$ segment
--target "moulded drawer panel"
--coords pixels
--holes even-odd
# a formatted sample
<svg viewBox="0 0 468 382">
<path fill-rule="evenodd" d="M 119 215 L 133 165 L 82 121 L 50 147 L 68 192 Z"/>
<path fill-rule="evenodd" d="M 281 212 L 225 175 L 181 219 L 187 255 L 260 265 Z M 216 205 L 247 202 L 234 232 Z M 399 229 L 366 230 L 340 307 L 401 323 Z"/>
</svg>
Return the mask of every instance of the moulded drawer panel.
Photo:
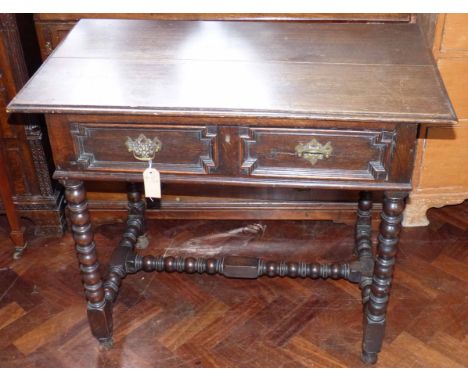
<svg viewBox="0 0 468 382">
<path fill-rule="evenodd" d="M 335 129 L 282 129 L 260 128 L 247 128 L 241 136 L 243 159 L 241 166 L 243 174 L 255 177 L 273 177 L 298 178 L 372 180 L 385 180 L 388 175 L 392 157 L 392 149 L 395 136 L 394 131 L 386 131 L 378 130 L 372 131 Z"/>
<path fill-rule="evenodd" d="M 152 160 L 155 167 L 162 173 L 199 174 L 208 174 L 211 169 L 216 167 L 215 156 L 217 151 L 216 144 L 216 128 L 203 126 L 151 125 L 93 123 L 80 123 L 74 122 L 70 124 L 71 134 L 74 142 L 76 158 L 75 164 L 83 170 L 96 171 L 119 171 L 140 172 L 149 165 L 147 161 L 136 158 L 127 145 L 129 139 L 135 141 L 142 137 L 140 145 L 144 144 L 145 140 L 156 141 L 160 147 Z"/>
</svg>

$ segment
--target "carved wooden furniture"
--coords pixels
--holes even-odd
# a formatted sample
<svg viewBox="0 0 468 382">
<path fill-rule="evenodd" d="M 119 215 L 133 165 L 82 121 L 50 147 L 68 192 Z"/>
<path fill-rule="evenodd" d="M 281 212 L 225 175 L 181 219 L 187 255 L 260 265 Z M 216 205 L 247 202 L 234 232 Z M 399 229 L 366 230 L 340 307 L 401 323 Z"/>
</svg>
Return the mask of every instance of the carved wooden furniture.
<svg viewBox="0 0 468 382">
<path fill-rule="evenodd" d="M 62 234 L 65 221 L 63 212 L 64 202 L 64 197 L 59 185 L 52 182 L 51 177 L 52 158 L 43 121 L 38 118 L 17 115 L 9 118 L 5 108 L 8 103 L 29 78 L 27 63 L 33 63 L 34 52 L 27 45 L 35 40 L 28 29 L 28 22 L 24 15 L 0 14 L 0 143 L 4 149 L 6 165 L 9 171 L 11 188 L 13 200 L 19 216 L 31 220 L 34 224 L 34 234 L 39 235 L 58 236 Z M 32 59 L 27 61 L 25 57 L 28 51 Z M 0 210 L 6 211 L 8 207 L 1 205 Z"/>
<path fill-rule="evenodd" d="M 461 203 L 468 198 L 468 173 L 467 169 L 468 155 L 468 14 L 437 14 L 430 16 L 426 16 L 422 26 L 427 36 L 443 80 L 447 87 L 447 90 L 459 118 L 459 123 L 455 125 L 423 126 L 419 134 L 421 143 L 418 148 L 417 159 L 414 176 L 414 189 L 410 195 L 403 222 L 404 226 L 422 226 L 430 224 L 425 214 L 429 208 Z"/>
<path fill-rule="evenodd" d="M 17 211 L 13 202 L 12 193 L 9 180 L 10 176 L 7 169 L 3 151 L 3 147 L 0 146 L 0 199 L 3 203 L 10 228 L 10 237 L 15 246 L 15 250 L 12 256 L 16 259 L 20 257 L 24 250 L 27 244 L 24 235 L 24 227 L 22 227 Z"/>
<path fill-rule="evenodd" d="M 112 337 L 112 306 L 124 277 L 139 270 L 218 274 L 230 277 L 254 278 L 262 276 L 345 279 L 358 284 L 362 290 L 364 311 L 363 360 L 369 363 L 375 362 L 383 340 L 386 311 L 405 197 L 410 189 L 417 130 L 419 123 L 454 123 L 456 119 L 442 84 L 416 25 L 267 23 L 225 22 L 81 20 L 60 46 L 10 104 L 9 112 L 45 113 L 56 167 L 54 177 L 64 184 L 88 306 L 88 315 L 93 335 L 104 344 L 110 344 Z M 142 183 L 142 171 L 150 165 L 160 170 L 163 184 L 255 186 L 331 190 L 340 189 L 360 191 L 357 217 L 354 256 L 351 260 L 332 264 L 303 263 L 300 259 L 272 261 L 234 256 L 216 259 L 139 256 L 135 248 L 144 231 L 145 203 L 138 183 Z M 100 274 L 83 180 L 129 182 L 127 230 L 113 255 L 105 279 Z M 377 252 L 373 253 L 371 238 L 372 191 L 384 191 L 384 198 Z"/>
<path fill-rule="evenodd" d="M 197 188 L 189 187 L 183 184 L 165 184 L 159 209 L 148 211 L 151 218 L 204 219 L 318 219 L 354 224 L 357 192 L 349 190 L 336 190 L 325 192 L 313 189 L 257 187 L 246 186 L 242 187 L 201 185 Z M 322 22 L 383 23 L 415 23 L 415 15 L 411 14 L 245 14 L 165 14 L 152 13 L 148 14 L 103 14 L 81 13 L 35 14 L 35 25 L 43 59 L 45 59 L 70 31 L 77 21 L 83 18 L 102 18 L 164 20 L 223 20 L 284 22 L 297 21 L 308 23 Z M 127 203 L 124 197 L 125 187 L 117 182 L 103 184 L 95 182 L 85 182 L 93 223 L 107 223 L 125 220 Z M 374 198 L 376 208 L 372 211 L 376 219 L 381 209 L 382 193 L 375 193 Z M 140 39 L 137 35 L 135 42 Z"/>
</svg>

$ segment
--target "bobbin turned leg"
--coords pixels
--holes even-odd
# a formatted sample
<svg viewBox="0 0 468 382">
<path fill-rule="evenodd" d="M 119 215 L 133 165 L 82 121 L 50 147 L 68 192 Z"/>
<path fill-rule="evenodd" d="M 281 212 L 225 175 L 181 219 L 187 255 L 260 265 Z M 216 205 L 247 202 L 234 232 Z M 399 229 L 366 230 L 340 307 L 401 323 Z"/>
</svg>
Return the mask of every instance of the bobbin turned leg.
<svg viewBox="0 0 468 382">
<path fill-rule="evenodd" d="M 92 334 L 98 339 L 101 344 L 107 347 L 112 344 L 112 304 L 105 299 L 104 290 L 95 248 L 94 235 L 91 227 L 90 218 L 87 205 L 85 188 L 82 181 L 70 180 L 62 181 L 66 189 L 65 194 L 72 224 L 72 230 L 81 272 L 81 276 L 85 291 L 87 302 L 87 314 Z"/>
<path fill-rule="evenodd" d="M 402 213 L 404 209 L 404 199 L 407 195 L 406 193 L 396 192 L 385 192 L 385 196 L 381 216 L 380 233 L 378 239 L 377 257 L 375 262 L 372 283 L 369 298 L 365 306 L 364 313 L 364 326 L 362 359 L 366 364 L 371 364 L 377 362 L 377 355 L 381 348 L 385 331 L 386 313 L 392 276 L 402 218 Z"/>
<path fill-rule="evenodd" d="M 355 244 L 354 253 L 359 259 L 361 265 L 362 275 L 359 284 L 362 294 L 362 301 L 364 305 L 369 300 L 370 287 L 372 282 L 373 262 L 374 264 L 372 249 L 372 229 L 371 225 L 372 211 L 372 193 L 367 191 L 361 191 L 359 195 L 357 217 L 355 231 Z"/>
<path fill-rule="evenodd" d="M 136 240 L 135 247 L 139 249 L 144 249 L 148 247 L 149 241 L 145 233 L 146 229 L 144 221 L 145 210 L 146 208 L 145 202 L 143 199 L 142 190 L 141 192 L 142 184 L 140 183 L 128 183 L 127 187 L 127 191 L 129 214 L 127 224 L 130 228 L 132 222 L 138 223 L 138 230 Z"/>
<path fill-rule="evenodd" d="M 122 280 L 129 273 L 134 273 L 137 271 L 135 263 L 136 259 L 135 249 L 138 239 L 144 233 L 144 219 L 145 203 L 142 199 L 142 194 L 138 184 L 130 183 L 128 186 L 128 206 L 129 212 L 127 222 L 127 227 L 119 244 L 112 254 L 109 266 L 109 270 L 104 283 L 105 296 L 107 301 L 114 302 L 117 296 Z"/>
<path fill-rule="evenodd" d="M 371 230 L 372 200 L 372 193 L 367 191 L 361 191 L 359 194 L 358 206 L 356 223 L 355 230 L 355 244 L 354 253 L 359 257 L 360 253 L 364 250 L 368 253 L 371 249 L 369 245 L 371 241 Z"/>
<path fill-rule="evenodd" d="M 142 184 L 138 183 L 129 183 L 127 186 L 127 191 L 129 215 L 127 221 L 127 228 L 119 245 L 119 247 L 125 246 L 131 249 L 126 258 L 125 264 L 124 265 L 126 273 L 134 273 L 137 271 L 135 267 L 135 259 L 136 257 L 135 248 L 143 249 L 147 247 L 149 243 L 145 234 L 145 225 L 144 221 L 145 207 L 145 202 L 143 198 L 141 190 Z"/>
</svg>

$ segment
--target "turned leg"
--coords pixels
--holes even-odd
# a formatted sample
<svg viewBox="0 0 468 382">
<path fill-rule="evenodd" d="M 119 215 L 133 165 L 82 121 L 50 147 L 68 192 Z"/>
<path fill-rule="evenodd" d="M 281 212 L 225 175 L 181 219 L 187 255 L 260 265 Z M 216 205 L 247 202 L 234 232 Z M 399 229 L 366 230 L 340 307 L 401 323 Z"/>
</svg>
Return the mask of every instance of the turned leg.
<svg viewBox="0 0 468 382">
<path fill-rule="evenodd" d="M 407 195 L 406 193 L 396 192 L 386 192 L 383 204 L 383 209 L 381 215 L 380 233 L 378 239 L 378 246 L 369 298 L 365 306 L 364 313 L 364 322 L 363 345 L 362 360 L 366 363 L 371 364 L 377 362 L 377 355 L 381 348 L 385 329 L 386 313 L 388 302 L 393 270 L 401 226 L 402 217 L 402 213 L 404 209 L 404 199 Z"/>
<path fill-rule="evenodd" d="M 135 248 L 139 239 L 144 231 L 144 221 L 145 203 L 142 199 L 142 194 L 140 190 L 139 184 L 131 183 L 128 186 L 128 205 L 129 213 L 127 221 L 127 227 L 119 244 L 113 252 L 109 265 L 109 270 L 104 284 L 105 296 L 107 301 L 114 302 L 117 296 L 122 280 L 129 273 L 135 273 L 137 270 L 135 262 L 136 260 Z"/>
<path fill-rule="evenodd" d="M 362 253 L 367 252 L 371 252 L 371 249 L 369 245 L 371 241 L 371 230 L 372 200 L 372 196 L 371 192 L 365 191 L 361 191 L 359 196 L 356 225 L 355 228 L 355 253 L 358 257 Z"/>
<path fill-rule="evenodd" d="M 355 245 L 354 254 L 358 257 L 362 267 L 363 275 L 359 282 L 359 286 L 362 292 L 362 300 L 364 305 L 368 301 L 372 279 L 373 263 L 374 263 L 372 251 L 372 228 L 371 224 L 372 212 L 372 193 L 367 191 L 362 191 L 359 195 L 357 217 L 355 231 Z"/>
<path fill-rule="evenodd" d="M 143 184 L 137 183 L 129 183 L 127 189 L 128 187 L 128 194 L 127 192 L 128 199 L 129 217 L 127 222 L 127 226 L 130 227 L 133 223 L 138 229 L 136 240 L 135 247 L 139 249 L 145 249 L 149 245 L 149 241 L 145 233 L 146 229 L 144 219 L 146 205 L 143 199 L 141 189 Z"/>
<path fill-rule="evenodd" d="M 82 181 L 71 180 L 67 180 L 62 182 L 66 188 L 65 193 L 72 224 L 72 230 L 81 272 L 81 276 L 85 291 L 87 302 L 87 313 L 90 326 L 92 333 L 105 347 L 112 343 L 112 304 L 105 299 L 104 290 L 96 254 L 94 238 L 90 220 L 86 198 L 86 192 Z"/>
</svg>

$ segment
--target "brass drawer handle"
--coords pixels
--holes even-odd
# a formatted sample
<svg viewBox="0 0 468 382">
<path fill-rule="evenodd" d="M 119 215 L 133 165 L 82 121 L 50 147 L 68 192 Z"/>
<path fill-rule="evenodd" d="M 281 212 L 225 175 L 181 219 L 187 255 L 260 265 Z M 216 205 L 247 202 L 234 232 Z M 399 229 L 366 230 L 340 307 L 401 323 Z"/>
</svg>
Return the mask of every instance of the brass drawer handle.
<svg viewBox="0 0 468 382">
<path fill-rule="evenodd" d="M 318 161 L 318 160 L 322 160 L 330 157 L 333 151 L 333 146 L 332 148 L 331 142 L 327 142 L 324 146 L 315 139 L 313 139 L 306 144 L 300 143 L 295 147 L 296 154 L 301 157 L 309 161 L 311 165 L 315 165 Z"/>
<path fill-rule="evenodd" d="M 127 136 L 127 141 L 124 143 L 127 147 L 129 152 L 133 152 L 135 159 L 142 161 L 148 161 L 154 159 L 156 153 L 160 151 L 162 144 L 160 140 L 156 137 L 151 140 L 151 139 L 146 138 L 144 134 L 140 134 L 139 137 L 134 140 Z"/>
</svg>

